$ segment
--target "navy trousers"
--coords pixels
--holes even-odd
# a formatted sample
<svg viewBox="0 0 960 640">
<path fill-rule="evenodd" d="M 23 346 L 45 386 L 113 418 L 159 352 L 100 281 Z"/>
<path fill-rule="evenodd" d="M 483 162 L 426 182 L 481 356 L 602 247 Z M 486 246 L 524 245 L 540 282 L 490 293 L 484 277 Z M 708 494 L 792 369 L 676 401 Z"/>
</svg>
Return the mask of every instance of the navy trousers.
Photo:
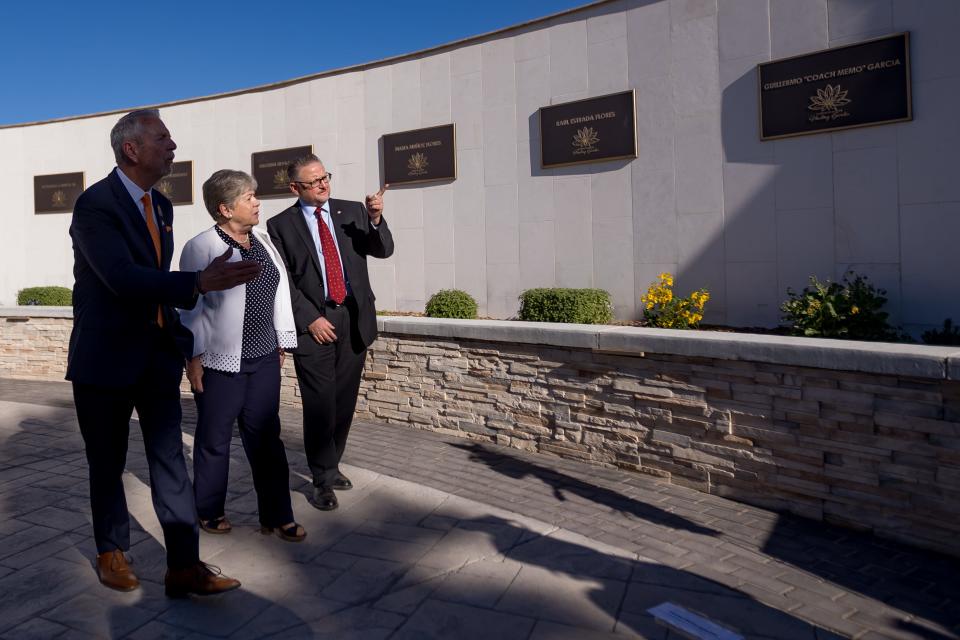
<svg viewBox="0 0 960 640">
<path fill-rule="evenodd" d="M 289 490 L 289 471 L 284 446 L 280 438 L 279 399 L 280 395 L 280 364 L 278 351 L 258 358 L 242 359 L 239 373 L 233 373 L 203 368 L 203 393 L 195 393 L 198 415 L 194 446 L 194 492 L 198 516 L 206 521 L 224 515 L 230 459 L 230 450 L 234 421 L 238 426 L 241 439 L 251 470 L 258 503 L 259 518 L 262 526 L 277 527 L 294 521 Z"/>
<path fill-rule="evenodd" d="M 131 386 L 117 387 L 73 383 L 75 406 L 89 468 L 90 495 L 95 542 L 99 553 L 130 547 L 129 517 L 122 479 L 127 453 L 130 421 L 133 409 L 137 410 L 150 476 L 149 481 L 154 508 L 163 531 L 169 568 L 186 568 L 199 561 L 198 532 L 194 502 L 182 447 L 180 392 L 179 387 L 183 371 L 183 359 L 167 336 L 157 329 L 155 347 L 141 376 Z"/>
</svg>

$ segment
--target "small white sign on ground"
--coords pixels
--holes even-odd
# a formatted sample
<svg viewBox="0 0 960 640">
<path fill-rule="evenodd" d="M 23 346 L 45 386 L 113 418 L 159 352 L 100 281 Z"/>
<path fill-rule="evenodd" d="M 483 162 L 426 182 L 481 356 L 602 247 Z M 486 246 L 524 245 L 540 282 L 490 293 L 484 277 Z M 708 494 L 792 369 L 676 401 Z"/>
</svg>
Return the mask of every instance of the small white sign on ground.
<svg viewBox="0 0 960 640">
<path fill-rule="evenodd" d="M 673 603 L 666 602 L 647 610 L 656 619 L 657 623 L 667 627 L 671 630 L 693 640 L 744 640 L 742 636 L 700 615 Z"/>
</svg>

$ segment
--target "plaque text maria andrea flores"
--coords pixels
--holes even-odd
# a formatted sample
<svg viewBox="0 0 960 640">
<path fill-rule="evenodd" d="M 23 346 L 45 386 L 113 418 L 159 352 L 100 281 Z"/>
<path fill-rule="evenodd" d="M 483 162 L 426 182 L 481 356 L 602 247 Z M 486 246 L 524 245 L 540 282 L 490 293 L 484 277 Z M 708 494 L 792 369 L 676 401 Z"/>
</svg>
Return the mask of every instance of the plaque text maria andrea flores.
<svg viewBox="0 0 960 640">
<path fill-rule="evenodd" d="M 452 180 L 456 178 L 456 140 L 454 123 L 432 127 L 383 135 L 383 183 L 393 185 L 417 183 L 442 180 Z"/>
</svg>

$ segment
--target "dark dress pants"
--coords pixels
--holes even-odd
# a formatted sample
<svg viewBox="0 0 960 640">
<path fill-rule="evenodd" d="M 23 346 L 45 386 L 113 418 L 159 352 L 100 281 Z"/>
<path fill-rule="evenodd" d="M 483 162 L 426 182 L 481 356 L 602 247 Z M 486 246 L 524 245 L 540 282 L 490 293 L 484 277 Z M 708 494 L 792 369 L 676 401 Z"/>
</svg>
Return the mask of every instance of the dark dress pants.
<svg viewBox="0 0 960 640">
<path fill-rule="evenodd" d="M 367 350 L 361 341 L 357 326 L 358 311 L 355 300 L 351 297 L 344 304 L 326 309 L 326 318 L 333 324 L 337 339 L 334 343 L 317 344 L 309 334 L 299 336 L 299 347 L 294 359 L 303 406 L 303 436 L 305 452 L 315 485 L 329 485 L 336 479 L 355 410 Z"/>
<path fill-rule="evenodd" d="M 257 498 L 261 526 L 277 527 L 293 521 L 289 482 L 288 462 L 280 435 L 281 428 L 279 416 L 280 376 L 279 352 L 273 352 L 262 357 L 241 359 L 240 372 L 233 373 L 203 368 L 203 393 L 194 394 L 199 412 L 194 444 L 194 488 L 198 516 L 205 521 L 224 515 L 229 469 L 231 443 L 234 421 L 238 424 L 241 440 L 250 465 Z"/>
<path fill-rule="evenodd" d="M 74 399 L 89 468 L 90 495 L 95 541 L 99 553 L 130 547 L 129 518 L 122 479 L 128 446 L 129 424 L 133 409 L 137 409 L 149 471 L 149 480 L 154 508 L 163 531 L 169 568 L 184 568 L 199 561 L 198 532 L 193 495 L 183 453 L 181 427 L 180 385 L 183 369 L 183 359 L 167 335 L 159 329 L 154 329 L 155 344 L 149 362 L 138 380 L 131 386 L 117 388 L 73 382 Z"/>
</svg>

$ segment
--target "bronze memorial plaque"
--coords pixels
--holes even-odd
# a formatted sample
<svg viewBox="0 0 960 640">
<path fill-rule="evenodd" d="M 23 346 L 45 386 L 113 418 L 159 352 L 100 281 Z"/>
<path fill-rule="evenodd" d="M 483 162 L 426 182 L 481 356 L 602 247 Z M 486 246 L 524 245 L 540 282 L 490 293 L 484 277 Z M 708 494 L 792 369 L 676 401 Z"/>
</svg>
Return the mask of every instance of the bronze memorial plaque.
<svg viewBox="0 0 960 640">
<path fill-rule="evenodd" d="M 456 178 L 456 152 L 454 123 L 438 126 L 383 135 L 383 169 L 384 183 L 392 185 L 416 183 L 444 180 L 452 180 Z"/>
<path fill-rule="evenodd" d="M 155 188 L 170 200 L 173 205 L 186 205 L 193 204 L 193 174 L 192 161 L 173 162 L 171 173 L 161 179 Z"/>
<path fill-rule="evenodd" d="M 252 175 L 258 183 L 257 194 L 258 198 L 288 197 L 292 198 L 296 197 L 289 191 L 289 181 L 286 171 L 289 164 L 299 158 L 312 153 L 312 145 L 252 153 L 251 157 L 252 167 Z"/>
<path fill-rule="evenodd" d="M 635 98 L 633 89 L 629 91 L 543 107 L 539 111 L 541 142 L 541 164 L 542 168 L 637 157 L 637 145 L 635 119 Z"/>
<path fill-rule="evenodd" d="M 84 173 L 80 172 L 70 173 L 34 176 L 34 201 L 36 214 L 72 212 L 75 202 L 84 189 Z"/>
<path fill-rule="evenodd" d="M 759 95 L 760 138 L 766 140 L 903 121 L 912 119 L 909 48 L 909 32 L 889 36 L 794 57 L 758 64 L 757 71 Z"/>
</svg>

